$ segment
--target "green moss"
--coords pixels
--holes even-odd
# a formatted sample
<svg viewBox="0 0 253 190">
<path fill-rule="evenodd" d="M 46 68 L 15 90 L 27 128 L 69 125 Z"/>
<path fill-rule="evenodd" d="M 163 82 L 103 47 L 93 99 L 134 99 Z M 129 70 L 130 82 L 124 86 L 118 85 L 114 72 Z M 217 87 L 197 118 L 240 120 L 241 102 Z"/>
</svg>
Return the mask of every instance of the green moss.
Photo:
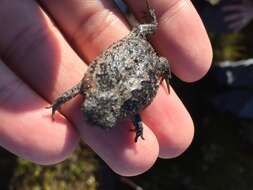
<svg viewBox="0 0 253 190">
<path fill-rule="evenodd" d="M 74 152 L 70 158 L 59 164 L 51 166 L 42 166 L 34 164 L 28 161 L 22 159 L 18 159 L 16 169 L 13 177 L 11 183 L 10 190 L 67 190 L 71 189 L 80 190 L 96 190 L 98 186 L 95 173 L 97 169 L 98 164 L 94 156 L 93 152 L 86 147 L 81 147 Z"/>
<path fill-rule="evenodd" d="M 245 44 L 243 43 L 244 39 L 244 35 L 241 33 L 234 33 L 230 34 L 226 34 L 228 35 L 222 34 L 217 35 L 213 34 L 210 34 L 210 37 L 212 41 L 213 50 L 214 54 L 214 61 L 233 60 L 243 59 L 248 57 L 247 54 L 247 50 Z"/>
<path fill-rule="evenodd" d="M 253 37 L 252 39 L 253 24 L 250 24 L 252 25 L 249 25 L 241 32 L 232 33 L 228 34 L 216 34 L 210 33 L 209 36 L 211 40 L 212 45 L 214 54 L 214 62 L 217 62 L 225 60 L 239 60 L 243 59 L 252 58 L 253 48 Z"/>
</svg>

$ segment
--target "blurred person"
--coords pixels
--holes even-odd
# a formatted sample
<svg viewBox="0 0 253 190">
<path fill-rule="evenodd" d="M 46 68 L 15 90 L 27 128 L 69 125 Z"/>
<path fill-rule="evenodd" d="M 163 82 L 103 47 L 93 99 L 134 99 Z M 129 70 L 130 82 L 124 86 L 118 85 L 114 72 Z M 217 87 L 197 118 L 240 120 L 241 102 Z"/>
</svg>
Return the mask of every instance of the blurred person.
<svg viewBox="0 0 253 190">
<path fill-rule="evenodd" d="M 253 18 L 253 0 L 221 0 L 216 2 L 212 4 L 210 0 L 206 1 L 202 0 L 196 0 L 198 1 L 193 1 L 193 2 L 201 17 L 206 27 L 208 32 L 219 33 L 225 33 L 238 32 L 248 25 L 252 20 Z"/>
<path fill-rule="evenodd" d="M 227 24 L 228 22 L 228 26 L 231 30 L 232 31 L 237 32 L 244 28 L 245 27 L 252 21 L 253 17 L 253 0 L 242 0 L 239 2 L 233 2 L 229 4 L 224 5 L 222 8 L 222 9 L 225 14 L 224 19 Z"/>
</svg>

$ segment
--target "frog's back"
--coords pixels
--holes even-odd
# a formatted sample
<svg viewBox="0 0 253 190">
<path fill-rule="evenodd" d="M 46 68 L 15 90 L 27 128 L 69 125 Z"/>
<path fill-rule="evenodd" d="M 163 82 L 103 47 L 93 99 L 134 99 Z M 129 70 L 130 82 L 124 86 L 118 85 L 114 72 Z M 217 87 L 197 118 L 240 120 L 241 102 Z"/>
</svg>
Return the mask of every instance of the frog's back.
<svg viewBox="0 0 253 190">
<path fill-rule="evenodd" d="M 153 48 L 145 38 L 133 37 L 129 36 L 114 44 L 93 62 L 90 66 L 87 73 L 90 77 L 92 82 L 92 87 L 86 93 L 86 97 L 83 108 L 82 108 L 89 120 L 98 125 L 104 127 L 113 127 L 117 122 L 117 121 L 126 117 L 137 113 L 145 107 L 150 104 L 156 93 L 159 83 L 159 79 L 155 72 L 156 72 L 155 64 L 159 61 Z"/>
</svg>

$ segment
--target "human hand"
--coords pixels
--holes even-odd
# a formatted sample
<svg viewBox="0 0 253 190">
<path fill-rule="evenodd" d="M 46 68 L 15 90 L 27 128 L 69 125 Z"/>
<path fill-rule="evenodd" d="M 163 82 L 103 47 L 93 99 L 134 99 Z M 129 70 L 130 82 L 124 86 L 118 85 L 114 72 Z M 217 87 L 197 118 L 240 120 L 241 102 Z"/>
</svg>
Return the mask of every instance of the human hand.
<svg viewBox="0 0 253 190">
<path fill-rule="evenodd" d="M 226 5 L 223 7 L 222 8 L 223 12 L 227 15 L 224 18 L 225 22 L 229 23 L 228 27 L 234 31 L 237 32 L 241 30 L 243 28 L 248 25 L 253 18 L 253 1 L 251 0 L 241 0 L 241 3 L 234 3 Z"/>
<path fill-rule="evenodd" d="M 149 169 L 154 163 L 158 156 L 164 158 L 172 158 L 181 154 L 191 143 L 194 131 L 191 117 L 172 88 L 169 96 L 164 88 L 160 88 L 156 97 L 151 105 L 141 113 L 145 125 L 144 129 L 145 139 L 134 143 L 134 134 L 129 132 L 131 122 L 127 123 L 108 131 L 88 126 L 84 121 L 80 109 L 81 99 L 77 97 L 63 106 L 61 112 L 56 114 L 55 121 L 51 120 L 51 110 L 45 108 L 63 92 L 79 82 L 87 68 L 87 64 L 112 43 L 120 39 L 128 34 L 129 28 L 125 20 L 116 8 L 112 6 L 111 1 L 79 0 L 66 0 L 56 1 L 42 0 L 38 3 L 32 0 L 21 1 L 17 0 L 10 1 L 2 1 L 0 8 L 0 92 L 0 145 L 12 152 L 24 158 L 40 164 L 53 164 L 65 159 L 75 148 L 80 138 L 88 144 L 114 171 L 122 175 L 137 175 Z M 200 79 L 209 69 L 212 57 L 211 47 L 207 35 L 199 17 L 193 7 L 190 1 L 186 0 L 150 0 L 152 6 L 156 11 L 160 28 L 152 38 L 153 45 L 162 55 L 167 57 L 171 63 L 173 73 L 186 82 L 191 82 Z M 145 1 L 128 0 L 127 2 L 138 18 L 145 8 Z"/>
</svg>

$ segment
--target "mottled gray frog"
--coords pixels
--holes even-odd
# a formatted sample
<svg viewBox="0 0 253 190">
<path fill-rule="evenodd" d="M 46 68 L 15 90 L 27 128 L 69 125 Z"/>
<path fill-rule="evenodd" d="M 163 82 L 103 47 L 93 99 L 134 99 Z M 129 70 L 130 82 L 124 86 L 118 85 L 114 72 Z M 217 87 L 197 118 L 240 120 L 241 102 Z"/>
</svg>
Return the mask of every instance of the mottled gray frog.
<svg viewBox="0 0 253 190">
<path fill-rule="evenodd" d="M 136 132 L 135 143 L 140 136 L 144 140 L 142 122 L 139 113 L 141 111 L 151 103 L 157 92 L 159 85 L 164 78 L 169 90 L 169 79 L 171 78 L 170 65 L 166 59 L 158 56 L 152 46 L 147 40 L 147 36 L 155 32 L 158 25 L 154 9 L 150 9 L 148 2 L 147 2 L 149 13 L 152 19 L 151 23 L 147 24 L 140 24 L 131 31 L 128 36 L 113 44 L 94 60 L 89 66 L 82 80 L 75 86 L 58 97 L 49 108 L 52 108 L 52 117 L 54 117 L 55 111 L 59 109 L 62 104 L 79 94 L 86 98 L 81 106 L 81 110 L 84 116 L 92 125 L 104 128 L 112 128 L 116 126 L 118 122 L 126 118 L 131 118 L 135 127 L 134 131 Z"/>
</svg>

